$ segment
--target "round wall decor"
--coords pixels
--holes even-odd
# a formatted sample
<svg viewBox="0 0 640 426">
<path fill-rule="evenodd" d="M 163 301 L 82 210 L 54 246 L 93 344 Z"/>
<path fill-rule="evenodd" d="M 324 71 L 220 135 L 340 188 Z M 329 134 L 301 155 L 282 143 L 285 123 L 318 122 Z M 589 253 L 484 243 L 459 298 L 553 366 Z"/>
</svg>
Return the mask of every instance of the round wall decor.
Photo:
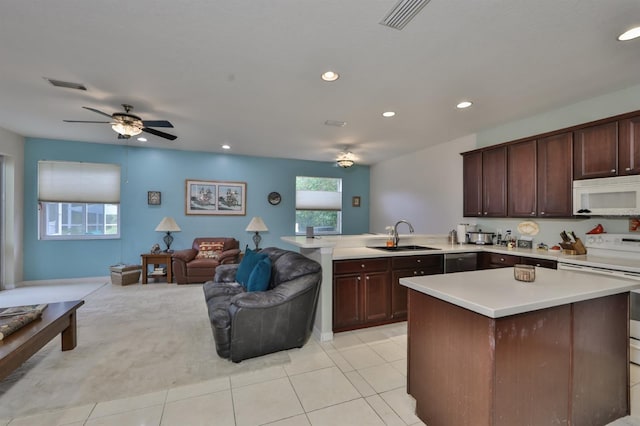
<svg viewBox="0 0 640 426">
<path fill-rule="evenodd" d="M 272 205 L 278 205 L 281 201 L 281 195 L 277 192 L 270 192 L 268 196 L 268 202 Z"/>
</svg>

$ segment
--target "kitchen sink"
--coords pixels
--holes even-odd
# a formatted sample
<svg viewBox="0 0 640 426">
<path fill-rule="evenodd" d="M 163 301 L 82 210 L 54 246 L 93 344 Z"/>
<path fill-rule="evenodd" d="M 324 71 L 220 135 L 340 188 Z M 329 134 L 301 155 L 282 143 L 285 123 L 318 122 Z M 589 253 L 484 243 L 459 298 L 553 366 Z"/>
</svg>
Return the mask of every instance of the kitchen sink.
<svg viewBox="0 0 640 426">
<path fill-rule="evenodd" d="M 390 251 L 409 251 L 432 250 L 440 250 L 439 248 L 435 248 L 431 247 L 416 245 L 406 245 L 402 246 L 372 246 L 367 248 L 377 249 L 381 250 Z"/>
</svg>

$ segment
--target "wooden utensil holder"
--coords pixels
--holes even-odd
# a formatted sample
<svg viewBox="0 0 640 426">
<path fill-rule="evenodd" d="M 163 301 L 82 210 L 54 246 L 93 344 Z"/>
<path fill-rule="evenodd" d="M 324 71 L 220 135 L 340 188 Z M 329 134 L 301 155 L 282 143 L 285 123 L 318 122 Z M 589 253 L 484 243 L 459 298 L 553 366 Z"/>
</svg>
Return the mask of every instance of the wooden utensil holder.
<svg viewBox="0 0 640 426">
<path fill-rule="evenodd" d="M 559 245 L 565 250 L 563 250 L 565 254 L 578 255 L 582 255 L 588 253 L 580 238 L 576 238 L 576 242 L 563 242 Z"/>
</svg>

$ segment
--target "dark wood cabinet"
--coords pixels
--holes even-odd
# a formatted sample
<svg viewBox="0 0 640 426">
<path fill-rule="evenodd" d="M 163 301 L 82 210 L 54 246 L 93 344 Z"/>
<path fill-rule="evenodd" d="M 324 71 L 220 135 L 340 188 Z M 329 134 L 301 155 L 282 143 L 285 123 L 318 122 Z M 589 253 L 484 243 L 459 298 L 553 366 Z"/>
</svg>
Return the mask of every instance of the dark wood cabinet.
<svg viewBox="0 0 640 426">
<path fill-rule="evenodd" d="M 557 269 L 557 261 L 555 260 L 543 259 L 532 257 L 489 252 L 480 252 L 478 256 L 478 261 L 479 269 L 494 269 L 514 266 L 516 264 L 526 264 L 549 269 Z"/>
<path fill-rule="evenodd" d="M 465 154 L 463 158 L 463 216 L 468 217 L 504 217 L 507 213 L 507 154 L 506 147 L 501 147 Z"/>
<path fill-rule="evenodd" d="M 569 217 L 573 216 L 572 201 L 572 133 L 568 132 L 543 138 L 537 140 L 537 217 Z"/>
<path fill-rule="evenodd" d="M 369 259 L 339 260 L 333 262 L 333 332 L 343 331 L 375 324 L 381 324 L 388 321 L 391 315 L 390 301 L 391 297 L 390 258 L 373 258 Z"/>
<path fill-rule="evenodd" d="M 502 146 L 497 148 L 488 149 L 482 152 L 482 195 L 483 217 L 505 217 L 507 213 L 507 153 L 506 146 Z"/>
<path fill-rule="evenodd" d="M 499 253 L 481 252 L 479 256 L 478 264 L 480 265 L 481 269 L 492 269 L 503 268 L 515 265 L 516 264 L 521 263 L 521 256 L 511 255 Z"/>
<path fill-rule="evenodd" d="M 574 161 L 574 179 L 578 180 L 583 179 L 617 176 L 618 162 L 618 121 L 588 127 L 574 131 L 573 137 L 574 151 L 573 159 Z"/>
<path fill-rule="evenodd" d="M 407 277 L 440 274 L 444 273 L 444 255 L 428 255 L 426 256 L 410 256 L 394 257 L 392 260 L 392 275 L 391 298 L 391 318 L 395 320 L 403 320 L 407 318 L 407 288 L 400 284 L 399 279 Z"/>
<path fill-rule="evenodd" d="M 520 259 L 522 264 L 532 265 L 538 267 L 549 269 L 557 269 L 557 261 L 555 260 L 541 259 L 537 258 L 525 257 L 524 256 Z"/>
<path fill-rule="evenodd" d="M 478 217 L 482 216 L 482 152 L 479 151 L 463 155 L 463 216 L 468 217 Z"/>
<path fill-rule="evenodd" d="M 537 144 L 535 140 L 532 140 L 508 145 L 508 178 L 507 182 L 508 190 L 508 217 L 536 217 L 538 212 L 537 203 L 537 169 L 536 165 L 537 151 Z"/>
<path fill-rule="evenodd" d="M 640 116 L 632 117 L 631 118 L 619 121 L 618 159 L 618 175 L 631 175 L 640 174 Z"/>
</svg>

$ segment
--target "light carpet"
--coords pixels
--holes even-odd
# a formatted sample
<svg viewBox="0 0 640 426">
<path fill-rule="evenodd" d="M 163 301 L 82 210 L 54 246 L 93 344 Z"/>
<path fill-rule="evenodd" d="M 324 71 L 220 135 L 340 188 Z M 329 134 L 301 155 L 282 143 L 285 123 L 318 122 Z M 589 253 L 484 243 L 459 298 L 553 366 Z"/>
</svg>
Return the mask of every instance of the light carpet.
<svg viewBox="0 0 640 426">
<path fill-rule="evenodd" d="M 22 416 L 51 409 L 63 408 L 133 396 L 276 365 L 282 365 L 291 362 L 286 351 L 236 363 L 217 357 L 201 285 L 156 284 L 121 286 L 106 284 L 87 296 L 84 305 L 78 309 L 78 345 L 74 350 L 62 352 L 58 336 L 18 369 L 0 383 L 0 418 Z"/>
</svg>

